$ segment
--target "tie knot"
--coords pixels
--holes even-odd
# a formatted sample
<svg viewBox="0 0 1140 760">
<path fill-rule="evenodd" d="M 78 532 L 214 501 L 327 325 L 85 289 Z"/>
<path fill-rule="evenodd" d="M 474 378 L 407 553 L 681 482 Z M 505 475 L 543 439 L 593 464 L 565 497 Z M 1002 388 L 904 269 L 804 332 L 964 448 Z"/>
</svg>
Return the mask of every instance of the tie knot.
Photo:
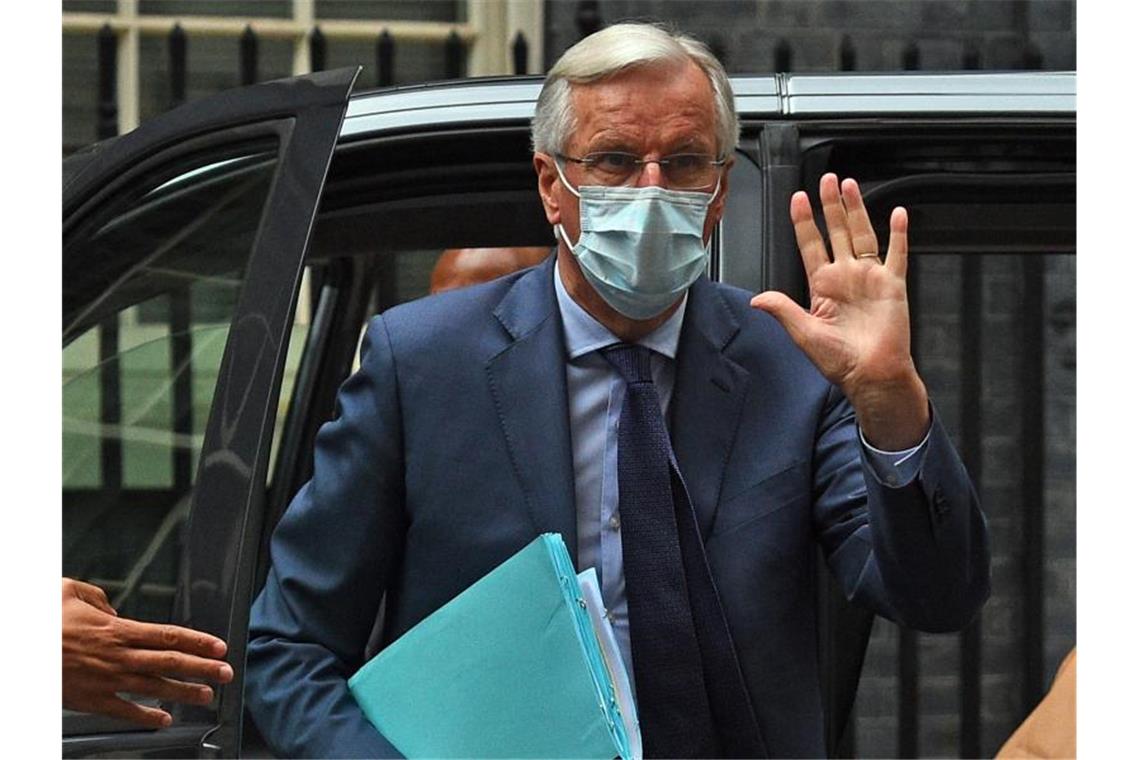
<svg viewBox="0 0 1140 760">
<path fill-rule="evenodd" d="M 643 382 L 652 382 L 650 362 L 651 349 L 636 344 L 620 343 L 603 349 L 603 355 L 628 384 Z"/>
</svg>

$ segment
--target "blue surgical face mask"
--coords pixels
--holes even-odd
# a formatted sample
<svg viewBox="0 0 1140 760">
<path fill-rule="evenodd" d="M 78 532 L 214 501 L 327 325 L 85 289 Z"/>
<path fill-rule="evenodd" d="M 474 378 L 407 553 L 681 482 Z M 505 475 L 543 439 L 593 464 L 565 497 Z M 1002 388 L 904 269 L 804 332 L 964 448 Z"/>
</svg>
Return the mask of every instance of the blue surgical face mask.
<svg viewBox="0 0 1140 760">
<path fill-rule="evenodd" d="M 580 199 L 580 236 L 576 244 L 572 244 L 561 224 L 556 225 L 556 236 L 561 236 L 577 260 L 586 279 L 609 305 L 626 317 L 642 321 L 657 316 L 678 300 L 684 292 L 706 269 L 708 253 L 702 234 L 708 208 L 719 189 L 719 182 L 712 193 L 671 190 L 656 186 L 630 187 L 584 186 L 575 190 L 557 168 L 565 186 Z"/>
</svg>

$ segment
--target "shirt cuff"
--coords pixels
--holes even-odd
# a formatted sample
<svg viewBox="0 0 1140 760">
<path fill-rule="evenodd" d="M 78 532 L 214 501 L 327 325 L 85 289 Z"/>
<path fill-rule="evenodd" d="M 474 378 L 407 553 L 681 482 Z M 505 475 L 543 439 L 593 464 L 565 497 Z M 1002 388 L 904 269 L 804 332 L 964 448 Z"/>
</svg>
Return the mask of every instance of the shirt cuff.
<svg viewBox="0 0 1140 760">
<path fill-rule="evenodd" d="M 860 428 L 859 437 L 866 454 L 866 458 L 872 469 L 880 481 L 888 485 L 897 485 L 910 482 L 917 474 L 922 457 L 917 455 L 926 448 L 932 428 L 928 428 L 923 440 L 916 446 L 900 451 L 886 451 L 876 448 L 868 443 Z"/>
</svg>

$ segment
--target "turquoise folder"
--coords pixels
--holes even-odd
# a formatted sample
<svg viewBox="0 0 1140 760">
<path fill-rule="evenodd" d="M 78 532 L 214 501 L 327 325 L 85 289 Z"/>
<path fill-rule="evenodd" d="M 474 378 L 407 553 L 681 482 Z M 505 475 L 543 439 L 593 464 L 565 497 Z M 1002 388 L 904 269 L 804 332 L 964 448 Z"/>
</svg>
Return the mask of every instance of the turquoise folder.
<svg viewBox="0 0 1140 760">
<path fill-rule="evenodd" d="M 559 534 L 544 534 L 385 648 L 349 679 L 348 687 L 373 725 L 406 757 L 526 757 L 629 758 L 633 756 L 614 687 L 586 607 L 569 554 Z"/>
</svg>

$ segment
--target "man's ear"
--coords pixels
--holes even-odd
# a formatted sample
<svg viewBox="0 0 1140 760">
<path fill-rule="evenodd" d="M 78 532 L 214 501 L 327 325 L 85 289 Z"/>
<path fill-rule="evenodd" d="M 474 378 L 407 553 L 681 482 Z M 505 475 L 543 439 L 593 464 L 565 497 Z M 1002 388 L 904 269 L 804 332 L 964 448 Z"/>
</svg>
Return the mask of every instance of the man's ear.
<svg viewBox="0 0 1140 760">
<path fill-rule="evenodd" d="M 533 157 L 533 163 L 538 179 L 538 190 L 548 222 L 552 226 L 561 223 L 560 205 L 555 190 L 555 184 L 561 181 L 554 165 L 554 159 L 546 154 L 536 152 Z"/>
</svg>

